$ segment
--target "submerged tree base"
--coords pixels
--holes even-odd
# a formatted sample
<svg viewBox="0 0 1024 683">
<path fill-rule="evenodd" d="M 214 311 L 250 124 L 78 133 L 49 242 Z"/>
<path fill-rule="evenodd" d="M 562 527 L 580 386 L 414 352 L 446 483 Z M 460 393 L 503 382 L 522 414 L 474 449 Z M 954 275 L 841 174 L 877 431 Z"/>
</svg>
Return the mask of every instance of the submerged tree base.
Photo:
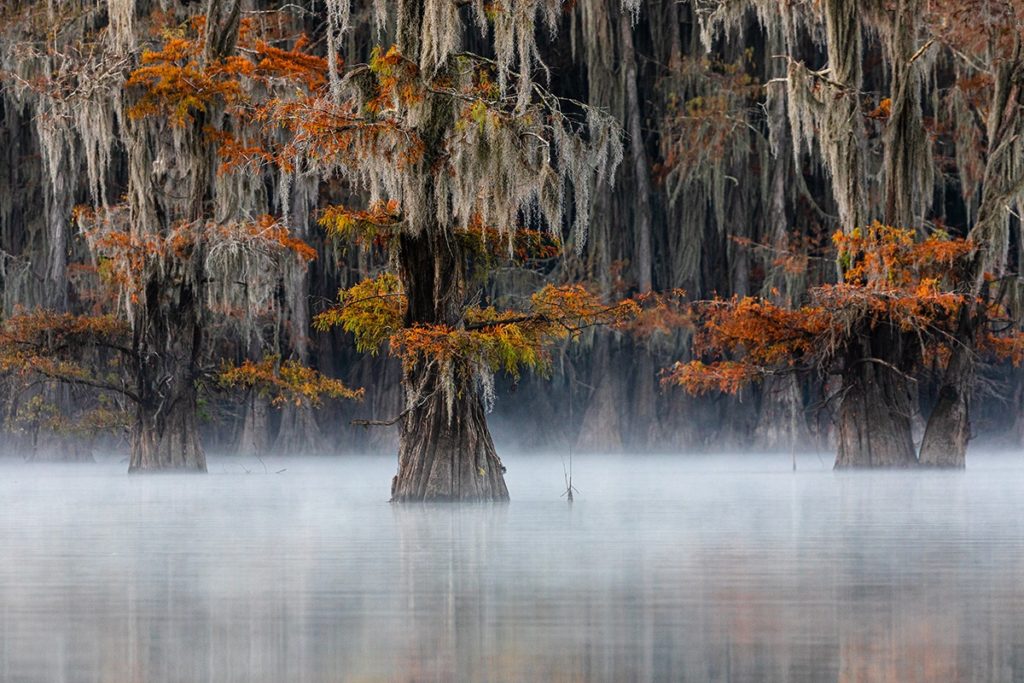
<svg viewBox="0 0 1024 683">
<path fill-rule="evenodd" d="M 856 387 L 845 397 L 841 408 L 837 438 L 838 446 L 835 469 L 866 468 L 909 468 L 918 465 L 913 443 L 910 420 L 908 416 L 893 409 L 892 403 L 884 400 L 879 386 Z"/>
<path fill-rule="evenodd" d="M 140 417 L 133 433 L 129 473 L 177 471 L 207 472 L 206 457 L 198 436 L 196 412 L 193 395 L 187 394 L 174 404 L 165 415 L 152 414 L 140 409 Z"/>
<path fill-rule="evenodd" d="M 450 501 L 455 502 L 501 502 L 510 499 L 504 479 L 504 468 L 496 452 L 486 421 L 484 409 L 480 398 L 470 385 L 447 401 L 442 390 L 433 391 L 402 419 L 400 433 L 399 470 L 392 483 L 392 502 Z M 429 370 L 428 383 L 436 387 L 440 380 L 435 370 Z"/>
</svg>

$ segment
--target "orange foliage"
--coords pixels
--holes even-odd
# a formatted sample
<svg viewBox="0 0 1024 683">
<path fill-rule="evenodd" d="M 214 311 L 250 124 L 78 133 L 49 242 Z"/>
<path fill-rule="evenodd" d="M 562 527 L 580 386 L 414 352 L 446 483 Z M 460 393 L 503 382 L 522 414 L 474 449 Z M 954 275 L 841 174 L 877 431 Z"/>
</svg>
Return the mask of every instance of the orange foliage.
<svg viewBox="0 0 1024 683">
<path fill-rule="evenodd" d="M 531 296 L 530 306 L 525 310 L 498 310 L 492 307 L 471 307 L 466 312 L 464 328 L 456 329 L 443 325 L 417 326 L 403 328 L 391 338 L 391 349 L 408 369 L 423 361 L 445 364 L 458 359 L 481 363 L 493 371 L 504 371 L 516 378 L 524 367 L 543 373 L 550 370 L 549 348 L 555 343 L 576 338 L 586 329 L 597 326 L 625 326 L 641 313 L 641 304 L 634 298 L 609 304 L 581 285 L 548 285 Z"/>
<path fill-rule="evenodd" d="M 942 357 L 940 350 L 948 340 L 967 297 L 958 290 L 967 260 L 973 255 L 974 247 L 970 242 L 935 234 L 923 240 L 916 240 L 912 231 L 875 224 L 833 236 L 845 282 L 810 289 L 806 304 L 787 308 L 757 297 L 717 299 L 692 305 L 698 331 L 695 341 L 696 353 L 711 360 L 676 364 L 663 376 L 664 383 L 680 385 L 694 394 L 715 390 L 734 393 L 745 384 L 770 373 L 797 370 L 826 370 L 842 359 L 844 351 L 856 335 L 884 324 L 901 332 L 913 334 L 935 359 Z"/>
<path fill-rule="evenodd" d="M 931 0 L 927 5 L 922 17 L 929 27 L 929 31 L 940 41 L 966 54 L 979 54 L 994 50 L 1005 55 L 1011 52 L 1024 19 L 1024 6 L 1019 2 L 1005 2 L 993 3 L 987 0 Z"/>
<path fill-rule="evenodd" d="M 289 134 L 288 142 L 276 151 L 275 160 L 285 170 L 293 170 L 292 161 L 300 151 L 310 162 L 328 165 L 344 163 L 348 160 L 363 158 L 378 158 L 399 168 L 405 168 L 418 162 L 423 157 L 424 143 L 414 131 L 403 126 L 397 117 L 386 114 L 365 116 L 352 101 L 336 104 L 324 98 L 301 97 L 286 100 L 273 100 L 256 110 L 253 118 L 270 130 L 284 128 Z"/>
<path fill-rule="evenodd" d="M 866 228 L 857 228 L 849 233 L 836 232 L 832 239 L 838 251 L 839 264 L 844 268 L 844 278 L 847 283 L 877 289 L 916 287 L 922 281 L 931 280 L 938 281 L 950 275 L 950 270 L 974 251 L 974 245 L 967 240 L 953 239 L 941 234 L 933 234 L 923 240 L 917 240 L 913 230 L 885 226 L 877 222 Z"/>
<path fill-rule="evenodd" d="M 676 363 L 668 372 L 672 382 L 684 386 L 691 395 L 701 395 L 711 392 L 737 393 L 746 385 L 760 378 L 759 368 L 749 363 L 726 361 L 707 364 L 697 360 L 686 363 Z"/>
<path fill-rule="evenodd" d="M 892 102 L 891 98 L 885 98 L 880 101 L 878 106 L 867 115 L 870 118 L 878 120 L 887 120 L 891 115 L 891 110 Z"/>
<path fill-rule="evenodd" d="M 474 215 L 465 230 L 456 230 L 455 234 L 467 257 L 475 259 L 478 265 L 488 268 L 505 259 L 518 263 L 555 258 L 561 253 L 561 246 L 557 237 L 549 233 L 525 228 L 504 231 L 485 225 L 478 215 Z M 332 236 L 364 246 L 390 247 L 397 236 L 402 223 L 401 211 L 397 200 L 375 202 L 366 210 L 354 210 L 343 206 L 329 205 L 322 210 L 318 223 Z"/>
<path fill-rule="evenodd" d="M 205 17 L 201 16 L 193 19 L 184 31 L 169 33 L 159 50 L 142 52 L 140 67 L 130 75 L 126 85 L 138 87 L 142 94 L 128 112 L 134 118 L 165 116 L 175 125 L 181 126 L 194 121 L 197 114 L 206 112 L 210 106 L 217 105 L 238 108 L 249 103 L 253 85 L 270 86 L 276 81 L 287 82 L 315 92 L 326 84 L 327 66 L 325 60 L 307 52 L 308 40 L 302 35 L 289 50 L 275 47 L 256 37 L 253 22 L 244 19 L 239 34 L 239 54 L 220 57 L 205 54 Z"/>
<path fill-rule="evenodd" d="M 1010 363 L 1017 367 L 1024 366 L 1024 332 L 1018 331 L 1010 334 L 998 335 L 990 333 L 982 336 L 980 343 L 981 348 L 1000 361 Z"/>
<path fill-rule="evenodd" d="M 124 321 L 112 315 L 76 315 L 43 309 L 37 309 L 29 312 L 18 311 L 4 320 L 0 328 L 0 339 L 6 342 L 29 346 L 48 345 L 54 347 L 61 347 L 73 344 L 107 339 L 122 338 L 130 335 L 130 329 Z"/>
<path fill-rule="evenodd" d="M 526 228 L 504 231 L 485 225 L 478 215 L 473 215 L 466 230 L 460 230 L 456 234 L 467 253 L 478 259 L 486 266 L 492 266 L 498 262 L 510 260 L 517 263 L 555 258 L 561 253 L 561 244 L 557 237 L 549 233 Z"/>
<path fill-rule="evenodd" d="M 95 374 L 90 368 L 90 364 L 82 361 L 83 353 L 90 350 L 103 349 L 130 354 L 130 329 L 125 321 L 112 315 L 76 315 L 40 309 L 27 312 L 18 310 L 0 324 L 0 374 L 17 376 L 25 380 L 35 377 L 40 377 L 120 392 L 118 380 Z M 117 363 L 109 360 L 106 364 L 108 370 L 114 369 Z"/>
<path fill-rule="evenodd" d="M 265 248 L 292 254 L 303 261 L 309 262 L 317 259 L 317 251 L 303 240 L 292 236 L 291 231 L 271 215 L 263 215 L 252 221 L 234 222 L 222 224 L 208 224 L 207 229 L 214 233 L 219 240 L 232 240 L 242 242 L 254 242 Z"/>
<path fill-rule="evenodd" d="M 203 55 L 204 17 L 192 21 L 192 37 L 169 37 L 159 51 L 143 51 L 140 67 L 132 73 L 127 82 L 127 86 L 139 86 L 142 90 L 141 98 L 128 110 L 133 119 L 165 114 L 177 126 L 193 121 L 195 113 L 204 112 L 214 102 L 229 104 L 240 102 L 244 93 L 240 80 L 241 75 L 252 75 L 253 63 L 247 59 L 235 56 L 216 60 L 206 64 Z"/>
<path fill-rule="evenodd" d="M 394 44 L 385 51 L 379 45 L 373 48 L 369 65 L 370 71 L 377 76 L 377 91 L 375 96 L 366 102 L 365 108 L 368 113 L 375 115 L 388 111 L 398 111 L 422 101 L 424 94 L 418 80 L 419 70 L 417 65 L 403 56 Z"/>
<path fill-rule="evenodd" d="M 364 389 L 350 389 L 339 380 L 327 377 L 315 370 L 293 360 L 282 361 L 278 355 L 270 355 L 259 361 L 245 361 L 241 366 L 226 366 L 220 371 L 219 380 L 223 387 L 242 387 L 256 389 L 262 396 L 270 398 L 273 405 L 278 406 L 291 403 L 298 407 L 308 405 L 320 407 L 323 397 L 353 399 L 363 398 Z"/>
<path fill-rule="evenodd" d="M 640 308 L 633 317 L 614 325 L 615 329 L 625 332 L 638 339 L 647 339 L 657 334 L 670 334 L 680 329 L 692 327 L 692 318 L 689 306 L 685 303 L 686 293 L 682 288 L 663 292 L 651 292 L 634 295 L 633 299 Z"/>
</svg>

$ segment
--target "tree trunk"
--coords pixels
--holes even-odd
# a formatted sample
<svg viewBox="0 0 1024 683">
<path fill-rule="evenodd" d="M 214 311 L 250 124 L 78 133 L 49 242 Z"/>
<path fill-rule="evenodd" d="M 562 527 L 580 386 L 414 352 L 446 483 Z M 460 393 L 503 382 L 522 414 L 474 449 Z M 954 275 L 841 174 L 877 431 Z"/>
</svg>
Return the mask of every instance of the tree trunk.
<svg viewBox="0 0 1024 683">
<path fill-rule="evenodd" d="M 94 463 L 92 444 L 93 438 L 76 438 L 54 432 L 50 430 L 36 430 L 33 436 L 30 452 L 25 461 L 32 462 L 75 463 Z"/>
<path fill-rule="evenodd" d="M 911 467 L 917 464 L 911 429 L 911 395 L 906 386 L 906 380 L 892 368 L 908 367 L 904 355 L 904 345 L 899 332 L 882 325 L 856 341 L 848 356 L 843 378 L 842 401 L 839 411 L 836 468 L 887 467 Z"/>
<path fill-rule="evenodd" d="M 920 463 L 927 466 L 950 468 L 965 468 L 967 444 L 970 438 L 970 406 L 975 370 L 973 356 L 976 339 L 976 325 L 970 313 L 970 306 L 965 305 L 960 319 L 956 345 L 953 349 L 939 391 L 937 402 L 930 415 L 921 445 Z"/>
<path fill-rule="evenodd" d="M 1006 209 L 1019 195 L 1019 174 L 1006 173 L 1004 151 L 1018 134 L 1024 89 L 1020 87 L 1021 74 L 1024 69 L 1024 46 L 1019 35 L 1015 35 L 1013 58 L 1004 60 L 995 70 L 988 124 L 988 157 L 984 175 L 982 201 L 979 207 L 978 218 L 967 238 L 982 247 L 976 251 L 964 279 L 971 284 L 960 314 L 951 356 L 942 379 L 937 403 L 930 416 L 922 443 L 921 463 L 928 466 L 963 468 L 970 434 L 970 408 L 972 384 L 975 378 L 974 355 L 978 332 L 986 323 L 989 287 L 985 273 L 1003 274 L 1008 264 L 1009 226 Z"/>
<path fill-rule="evenodd" d="M 305 406 L 296 406 L 289 404 L 282 407 L 280 423 L 277 435 L 273 443 L 273 452 L 278 455 L 303 455 L 327 453 L 331 448 L 327 440 L 324 436 L 312 408 Z"/>
<path fill-rule="evenodd" d="M 217 145 L 211 142 L 206 129 L 220 130 L 223 122 L 220 107 L 208 107 L 197 113 L 188 127 L 179 128 L 145 120 L 129 121 L 125 127 L 133 237 L 145 240 L 157 235 L 164 238 L 173 228 L 186 224 L 199 229 L 169 254 L 148 253 L 140 274 L 146 286 L 132 314 L 133 350 L 136 359 L 137 414 L 133 428 L 129 472 L 172 470 L 206 471 L 206 459 L 198 434 L 197 391 L 204 337 L 206 237 L 201 234 L 206 221 L 223 219 L 216 215 L 215 200 Z M 241 17 L 241 0 L 207 0 L 205 7 L 205 40 L 202 63 L 211 63 L 234 52 Z"/>
<path fill-rule="evenodd" d="M 240 455 L 261 455 L 268 452 L 270 440 L 269 425 L 269 408 L 267 399 L 260 396 L 256 390 L 250 390 L 245 400 L 243 422 L 234 450 Z"/>
<path fill-rule="evenodd" d="M 198 436 L 195 389 L 178 385 L 168 392 L 165 404 L 140 404 L 132 434 L 129 472 L 180 470 L 206 472 L 206 458 Z"/>
<path fill-rule="evenodd" d="M 662 425 L 658 417 L 657 399 L 659 386 L 657 380 L 659 368 L 651 350 L 641 344 L 632 344 L 627 347 L 627 352 L 631 354 L 634 360 L 633 380 L 624 382 L 624 386 L 632 389 L 632 399 L 630 405 L 632 416 L 632 428 L 626 436 L 629 447 L 649 451 L 656 448 L 660 448 L 663 442 Z"/>
<path fill-rule="evenodd" d="M 966 372 L 959 382 L 944 383 L 940 390 L 938 401 L 929 418 L 922 443 L 920 457 L 920 464 L 926 466 L 950 468 L 965 468 L 967 446 L 970 436 L 969 412 L 970 408 L 970 382 L 973 372 Z"/>
<path fill-rule="evenodd" d="M 1024 379 L 1019 371 L 1014 371 L 1015 379 L 1014 399 L 1011 403 L 1014 407 L 1013 425 L 1009 431 L 1009 437 L 1008 444 L 1015 448 L 1024 448 Z"/>
<path fill-rule="evenodd" d="M 617 365 L 613 360 L 611 333 L 604 331 L 598 331 L 596 336 L 591 361 L 590 379 L 592 390 L 586 402 L 586 408 L 575 443 L 575 449 L 580 452 L 599 453 L 620 453 L 624 451 L 622 422 L 619 408 L 628 401 L 621 395 L 622 383 L 618 382 Z"/>
<path fill-rule="evenodd" d="M 807 424 L 806 412 L 800 382 L 794 374 L 767 378 L 763 385 L 757 424 L 754 431 L 754 443 L 758 449 L 770 451 L 781 451 L 810 446 L 812 440 Z"/>
<path fill-rule="evenodd" d="M 469 367 L 458 367 L 453 370 L 452 382 L 463 389 L 450 398 L 446 393 L 446 379 L 436 367 L 428 367 L 407 373 L 405 385 L 418 387 L 418 405 L 401 420 L 400 431 L 399 470 L 392 484 L 392 501 L 503 501 L 509 498 L 503 475 L 504 469 L 496 453 L 486 422 L 482 401 L 472 386 L 473 380 Z"/>
<path fill-rule="evenodd" d="M 199 353 L 202 347 L 203 328 L 201 319 L 202 279 L 195 273 L 185 274 L 202 262 L 201 246 L 197 245 L 199 251 L 170 271 L 152 274 L 147 283 L 144 304 L 137 313 L 139 320 L 134 331 L 133 346 L 139 359 L 137 370 L 137 392 L 139 399 L 132 435 L 129 472 L 168 470 L 206 471 L 206 459 L 198 434 L 197 392 L 196 381 L 199 376 Z"/>
<path fill-rule="evenodd" d="M 644 144 L 637 81 L 637 67 L 633 36 L 632 14 L 623 10 L 619 16 L 625 95 L 625 123 L 628 128 L 636 188 L 634 226 L 635 234 L 635 268 L 638 289 L 642 292 L 649 292 L 652 287 L 651 212 L 650 202 L 653 194 L 650 179 L 650 169 Z"/>
<path fill-rule="evenodd" d="M 421 358 L 418 366 L 404 371 L 403 380 L 407 410 L 400 423 L 399 470 L 392 484 L 392 501 L 503 501 L 509 498 L 503 477 L 504 469 L 496 453 L 487 425 L 482 401 L 476 389 L 473 369 L 461 360 L 452 361 L 449 367 L 440 366 L 436 360 Z M 458 241 L 445 227 L 434 225 L 415 236 L 402 235 L 400 249 L 401 277 L 408 300 L 406 324 L 444 324 L 454 327 L 461 327 L 465 292 L 465 267 Z"/>
<path fill-rule="evenodd" d="M 447 361 L 422 356 L 415 367 L 402 370 L 406 410 L 400 421 L 399 470 L 392 483 L 392 501 L 503 501 L 509 498 L 502 471 L 486 422 L 483 405 L 476 389 L 475 369 L 459 358 Z M 400 277 L 408 303 L 404 322 L 405 326 L 443 325 L 453 329 L 463 328 L 466 299 L 467 263 L 451 224 L 425 217 L 400 237 L 398 253 Z M 420 186 L 423 207 L 438 206 L 432 169 L 441 167 L 445 138 L 453 133 L 454 112 L 451 100 L 443 96 L 429 99 L 417 130 L 425 148 Z M 398 42 L 401 51 L 416 62 L 422 46 L 421 34 L 426 3 L 401 2 Z"/>
</svg>

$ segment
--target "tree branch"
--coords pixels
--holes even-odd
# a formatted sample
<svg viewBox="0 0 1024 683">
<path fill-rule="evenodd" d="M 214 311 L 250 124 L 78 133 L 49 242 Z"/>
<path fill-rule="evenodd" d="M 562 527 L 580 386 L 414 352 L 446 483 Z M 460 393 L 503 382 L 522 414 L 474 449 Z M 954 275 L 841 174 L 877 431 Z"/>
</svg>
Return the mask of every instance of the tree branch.
<svg viewBox="0 0 1024 683">
<path fill-rule="evenodd" d="M 95 379 L 67 376 L 45 371 L 39 368 L 33 368 L 32 371 L 56 381 L 71 385 L 85 386 L 107 391 L 125 396 L 136 403 L 142 403 L 141 398 L 134 392 L 124 387 L 120 387 L 108 384 Z"/>
</svg>

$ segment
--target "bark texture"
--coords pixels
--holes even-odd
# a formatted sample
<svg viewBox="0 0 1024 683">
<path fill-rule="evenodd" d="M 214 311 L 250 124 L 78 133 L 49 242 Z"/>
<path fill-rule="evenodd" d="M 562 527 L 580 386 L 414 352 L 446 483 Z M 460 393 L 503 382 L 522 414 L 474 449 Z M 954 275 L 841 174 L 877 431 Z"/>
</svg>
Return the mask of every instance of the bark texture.
<svg viewBox="0 0 1024 683">
<path fill-rule="evenodd" d="M 988 302 L 985 273 L 1004 273 L 1008 265 L 1009 232 L 1008 207 L 1019 198 L 1024 185 L 1017 175 L 1005 172 L 1006 167 L 1015 168 L 1021 153 L 1020 143 L 1021 110 L 1024 105 L 1024 89 L 1020 86 L 1024 73 L 1024 45 L 1017 34 L 1010 59 L 1004 60 L 995 71 L 995 83 L 987 129 L 988 141 L 988 158 L 978 220 L 967 236 L 982 247 L 976 253 L 966 280 L 972 284 L 957 327 L 956 340 L 939 389 L 938 400 L 929 420 L 922 443 L 921 460 L 923 464 L 940 467 L 964 467 L 970 432 L 971 393 L 976 370 L 975 348 L 978 332 L 986 324 Z"/>
<path fill-rule="evenodd" d="M 622 12 L 619 19 L 622 44 L 624 89 L 626 96 L 626 123 L 630 140 L 630 154 L 632 158 L 636 188 L 634 225 L 636 245 L 636 274 L 638 290 L 648 293 L 652 287 L 652 271 L 651 202 L 652 192 L 650 177 L 650 168 L 643 139 L 639 94 L 638 96 L 636 53 L 633 42 L 633 27 L 630 13 Z"/>
<path fill-rule="evenodd" d="M 959 323 L 958 338 L 960 345 L 954 349 L 948 362 L 935 406 L 930 414 L 920 450 L 920 463 L 926 466 L 948 468 L 964 468 L 966 463 L 966 453 L 971 434 L 970 415 L 972 388 L 975 376 L 975 363 L 972 357 L 976 334 L 976 327 L 966 307 Z"/>
<path fill-rule="evenodd" d="M 594 370 L 589 378 L 591 390 L 575 444 L 575 449 L 582 452 L 600 452 L 619 453 L 623 452 L 622 434 L 622 423 L 620 411 L 624 398 L 620 393 L 622 386 L 617 380 L 616 366 L 613 361 L 612 342 L 608 333 L 598 333 L 593 352 L 595 359 Z"/>
<path fill-rule="evenodd" d="M 457 360 L 451 367 L 443 367 L 436 362 L 423 361 L 414 368 L 405 368 L 403 378 L 407 409 L 400 422 L 399 471 L 392 483 L 392 501 L 503 501 L 509 498 L 503 476 L 504 469 L 497 455 L 487 426 L 483 403 L 476 389 L 472 368 Z M 461 325 L 465 286 L 464 265 L 457 240 L 441 226 L 414 236 L 403 236 L 401 242 L 401 275 L 408 300 L 407 323 Z"/>
<path fill-rule="evenodd" d="M 405 380 L 428 392 L 418 405 L 402 419 L 400 429 L 399 470 L 393 481 L 392 502 L 439 501 L 503 501 L 508 499 L 508 491 L 504 481 L 504 468 L 497 454 L 487 426 L 482 401 L 474 390 L 459 392 L 450 406 L 441 385 L 444 381 L 435 368 L 411 373 Z M 472 386 L 467 368 L 457 369 L 456 385 Z"/>
<path fill-rule="evenodd" d="M 754 443 L 757 448 L 771 451 L 795 449 L 814 442 L 808 428 L 804 402 L 799 381 L 794 375 L 784 375 L 767 379 L 763 387 L 759 420 L 754 431 Z"/>
<path fill-rule="evenodd" d="M 272 449 L 275 454 L 284 455 L 317 454 L 330 452 L 332 448 L 324 437 L 315 416 L 310 408 L 287 405 L 281 408 L 281 417 L 278 431 Z"/>
<path fill-rule="evenodd" d="M 839 411 L 836 468 L 892 467 L 896 468 L 913 467 L 917 462 L 911 427 L 911 397 L 906 381 L 894 368 L 906 367 L 905 361 L 900 361 L 904 346 L 898 332 L 884 327 L 880 327 L 862 336 L 850 352 L 843 378 L 843 395 Z"/>
<path fill-rule="evenodd" d="M 134 346 L 138 358 L 137 381 L 138 404 L 133 428 L 129 472 L 182 469 L 206 472 L 206 458 L 199 439 L 196 384 L 203 336 L 200 308 L 202 279 L 182 273 L 200 260 L 197 253 L 193 258 L 177 265 L 183 270 L 152 278 L 147 288 L 145 301 L 138 313 L 142 318 L 134 331 Z"/>
<path fill-rule="evenodd" d="M 137 420 L 132 436 L 129 472 L 164 471 L 180 470 L 185 471 L 206 472 L 206 457 L 198 436 L 195 397 L 195 392 L 178 387 L 180 393 L 171 393 L 168 397 L 168 406 L 141 405 L 138 409 Z"/>
</svg>

